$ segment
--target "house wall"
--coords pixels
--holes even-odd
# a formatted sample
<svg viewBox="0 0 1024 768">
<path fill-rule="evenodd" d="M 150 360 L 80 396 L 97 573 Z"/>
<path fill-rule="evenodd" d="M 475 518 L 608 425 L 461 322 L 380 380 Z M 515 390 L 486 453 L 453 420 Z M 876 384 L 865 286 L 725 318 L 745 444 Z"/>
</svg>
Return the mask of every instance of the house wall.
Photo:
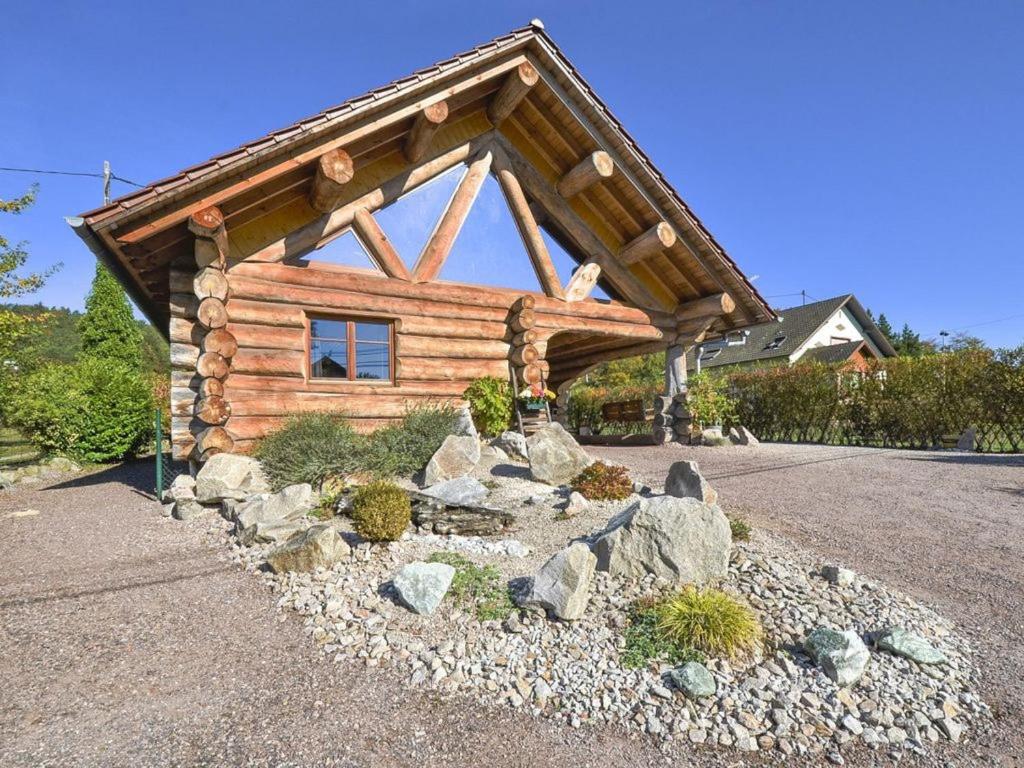
<svg viewBox="0 0 1024 768">
<path fill-rule="evenodd" d="M 791 363 L 797 361 L 810 349 L 830 345 L 832 337 L 840 337 L 849 341 L 864 340 L 878 358 L 883 356 L 851 313 L 844 306 L 836 312 L 788 358 Z"/>
<path fill-rule="evenodd" d="M 224 384 L 224 397 L 232 411 L 225 425 L 239 451 L 250 451 L 255 441 L 296 413 L 322 411 L 345 413 L 357 429 L 369 432 L 401 417 L 410 406 L 437 401 L 457 401 L 474 378 L 487 375 L 507 377 L 513 332 L 508 323 L 511 307 L 528 292 L 441 282 L 414 283 L 385 277 L 369 271 L 338 267 L 295 266 L 279 263 L 242 262 L 229 267 L 228 329 L 239 343 Z M 307 317 L 339 315 L 394 321 L 395 379 L 394 383 L 312 379 L 309 375 Z M 673 318 L 618 304 L 606 304 L 592 300 L 570 303 L 531 293 L 535 300 L 535 327 L 542 356 L 549 338 L 562 330 L 626 338 L 648 346 L 672 339 Z M 194 445 L 192 414 L 200 382 L 195 370 L 201 336 L 195 324 L 195 302 L 182 292 L 172 304 L 171 341 L 172 373 L 172 439 L 175 457 L 187 458 Z M 172 292 L 190 285 L 191 275 L 180 271 L 172 275 Z"/>
</svg>

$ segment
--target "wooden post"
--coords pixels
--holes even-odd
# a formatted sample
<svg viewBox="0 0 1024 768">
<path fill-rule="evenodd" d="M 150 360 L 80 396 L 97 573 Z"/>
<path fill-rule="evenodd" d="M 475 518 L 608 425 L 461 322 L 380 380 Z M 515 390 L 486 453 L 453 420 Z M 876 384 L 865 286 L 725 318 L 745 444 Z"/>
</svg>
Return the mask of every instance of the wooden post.
<svg viewBox="0 0 1024 768">
<path fill-rule="evenodd" d="M 664 389 L 666 397 L 673 397 L 685 391 L 686 385 L 686 358 L 684 346 L 678 344 L 674 344 L 666 349 L 666 356 L 664 382 Z"/>
<path fill-rule="evenodd" d="M 316 210 L 322 213 L 330 212 L 336 205 L 343 193 L 344 187 L 354 176 L 354 165 L 352 159 L 345 150 L 338 148 L 325 153 L 318 158 L 313 185 L 309 197 L 309 204 Z"/>
<path fill-rule="evenodd" d="M 487 112 L 489 120 L 496 126 L 509 117 L 529 91 L 539 81 L 539 72 L 528 62 L 522 62 L 513 72 L 509 74 L 499 91 L 491 100 Z"/>
<path fill-rule="evenodd" d="M 404 152 L 409 162 L 417 162 L 425 155 L 435 134 L 448 116 L 448 105 L 444 100 L 426 107 L 418 114 L 408 135 L 405 143 Z"/>
<path fill-rule="evenodd" d="M 611 158 L 606 152 L 596 151 L 587 157 L 562 177 L 556 187 L 559 194 L 563 197 L 568 199 L 578 194 L 593 185 L 612 176 L 614 171 L 614 164 Z"/>
</svg>

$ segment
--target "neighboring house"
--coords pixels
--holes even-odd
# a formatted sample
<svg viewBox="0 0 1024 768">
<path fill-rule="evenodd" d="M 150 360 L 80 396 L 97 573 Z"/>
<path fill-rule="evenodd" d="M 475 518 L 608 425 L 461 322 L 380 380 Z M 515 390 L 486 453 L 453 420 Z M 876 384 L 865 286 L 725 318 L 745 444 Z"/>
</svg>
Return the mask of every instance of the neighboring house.
<svg viewBox="0 0 1024 768">
<path fill-rule="evenodd" d="M 799 360 L 832 363 L 848 361 L 862 370 L 867 360 L 895 356 L 896 351 L 852 293 L 838 297 L 777 311 L 777 321 L 756 325 L 739 332 L 731 332 L 727 337 L 699 346 L 690 365 L 691 370 L 696 369 L 699 357 L 699 368 L 746 367 L 794 363 Z"/>
<path fill-rule="evenodd" d="M 399 418 L 414 404 L 459 399 L 471 380 L 486 375 L 513 378 L 517 387 L 541 381 L 561 393 L 588 369 L 608 360 L 668 349 L 667 392 L 678 393 L 686 350 L 708 338 L 775 318 L 773 311 L 549 38 L 537 22 L 167 178 L 68 223 L 118 277 L 141 309 L 171 339 L 173 455 L 201 460 L 220 451 L 244 451 L 295 412 L 343 412 L 358 429 L 371 430 Z"/>
</svg>

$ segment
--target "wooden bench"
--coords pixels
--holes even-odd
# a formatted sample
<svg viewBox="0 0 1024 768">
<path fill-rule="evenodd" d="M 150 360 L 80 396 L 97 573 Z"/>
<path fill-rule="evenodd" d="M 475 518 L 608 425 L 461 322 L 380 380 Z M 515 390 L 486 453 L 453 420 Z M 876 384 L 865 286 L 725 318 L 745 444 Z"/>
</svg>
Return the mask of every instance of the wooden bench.
<svg viewBox="0 0 1024 768">
<path fill-rule="evenodd" d="M 602 419 L 607 422 L 632 423 L 646 422 L 651 420 L 652 414 L 648 414 L 641 399 L 609 402 L 602 405 Z"/>
</svg>

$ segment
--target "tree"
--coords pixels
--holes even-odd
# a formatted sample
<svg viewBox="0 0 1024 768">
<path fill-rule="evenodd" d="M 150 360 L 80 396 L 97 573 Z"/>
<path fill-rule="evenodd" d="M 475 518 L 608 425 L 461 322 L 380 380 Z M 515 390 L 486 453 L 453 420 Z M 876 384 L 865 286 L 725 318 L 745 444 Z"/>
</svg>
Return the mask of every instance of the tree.
<svg viewBox="0 0 1024 768">
<path fill-rule="evenodd" d="M 958 332 L 951 335 L 945 346 L 946 350 L 951 351 L 963 351 L 967 350 L 974 351 L 988 351 L 989 349 L 986 343 L 981 338 L 962 332 Z"/>
<path fill-rule="evenodd" d="M 140 368 L 142 363 L 141 351 L 142 333 L 133 316 L 131 307 L 121 286 L 102 263 L 97 262 L 96 272 L 89 295 L 86 300 L 86 310 L 79 327 L 82 340 L 83 357 L 114 360 L 126 363 L 135 368 Z"/>
<path fill-rule="evenodd" d="M 879 315 L 876 325 L 882 333 L 891 343 L 895 343 L 895 332 L 884 313 Z"/>
</svg>

